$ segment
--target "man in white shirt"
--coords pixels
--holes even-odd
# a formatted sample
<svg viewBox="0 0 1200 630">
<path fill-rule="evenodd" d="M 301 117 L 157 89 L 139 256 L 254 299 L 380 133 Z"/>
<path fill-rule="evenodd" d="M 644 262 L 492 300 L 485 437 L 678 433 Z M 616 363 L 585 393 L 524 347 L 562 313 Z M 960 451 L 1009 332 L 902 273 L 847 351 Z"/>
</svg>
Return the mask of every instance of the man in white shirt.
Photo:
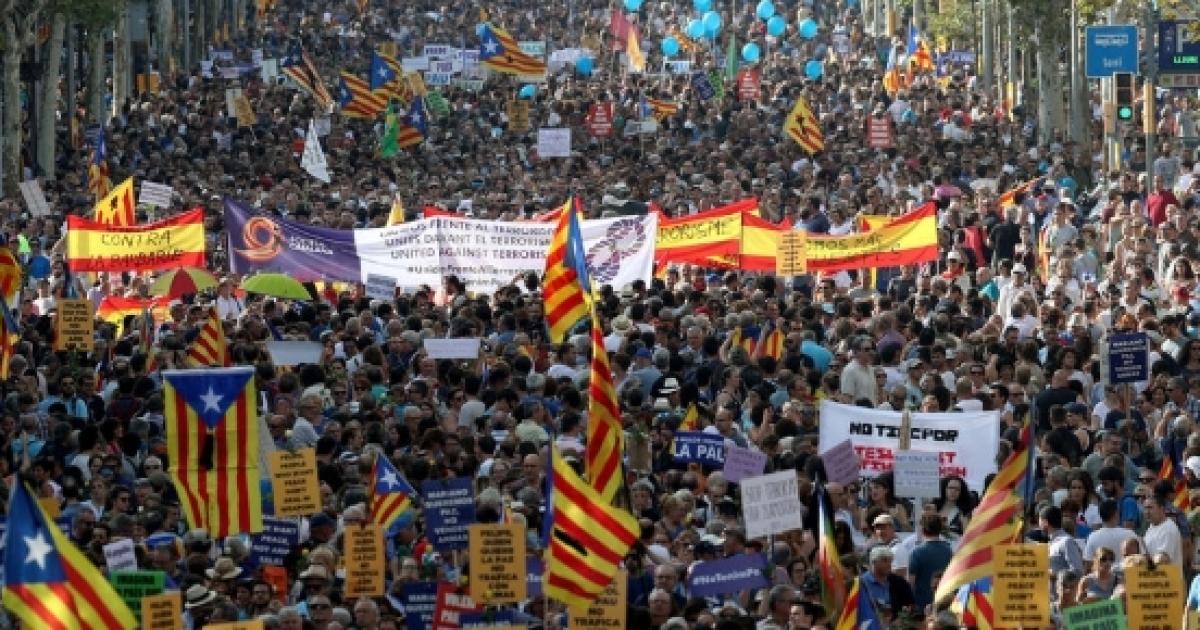
<svg viewBox="0 0 1200 630">
<path fill-rule="evenodd" d="M 860 399 L 866 399 L 870 401 L 872 407 L 879 405 L 879 390 L 874 374 L 872 363 L 875 348 L 874 343 L 869 337 L 864 336 L 859 338 L 855 346 L 854 359 L 843 368 L 841 375 L 840 392 L 850 397 L 852 403 Z"/>
<path fill-rule="evenodd" d="M 1090 564 L 1099 548 L 1106 548 L 1114 552 L 1116 562 L 1120 562 L 1122 558 L 1122 549 L 1125 541 L 1131 538 L 1137 538 L 1137 533 L 1119 525 L 1119 508 L 1116 501 L 1108 499 L 1101 502 L 1098 508 L 1099 514 L 1102 521 L 1102 527 L 1096 529 L 1088 536 L 1084 550 L 1084 559 L 1086 564 Z"/>
<path fill-rule="evenodd" d="M 1183 548 L 1181 534 L 1173 519 L 1169 518 L 1161 501 L 1156 495 L 1150 494 L 1146 499 L 1143 505 L 1143 511 L 1150 525 L 1147 529 L 1143 538 L 1147 553 L 1152 554 L 1165 553 L 1170 559 L 1172 564 L 1183 567 Z"/>
<path fill-rule="evenodd" d="M 218 287 L 218 294 L 216 299 L 216 303 L 219 319 L 224 320 L 237 319 L 241 314 L 244 309 L 244 304 L 242 300 L 232 295 L 231 282 L 227 279 L 222 279 Z"/>
</svg>

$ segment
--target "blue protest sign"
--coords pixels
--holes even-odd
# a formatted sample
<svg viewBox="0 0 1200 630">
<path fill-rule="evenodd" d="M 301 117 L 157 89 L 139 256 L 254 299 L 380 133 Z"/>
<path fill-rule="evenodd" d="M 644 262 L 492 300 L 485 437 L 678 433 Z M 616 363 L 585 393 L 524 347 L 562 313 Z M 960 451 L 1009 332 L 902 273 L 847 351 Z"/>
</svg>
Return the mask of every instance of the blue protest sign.
<svg viewBox="0 0 1200 630">
<path fill-rule="evenodd" d="M 704 101 L 712 99 L 716 94 L 715 89 L 707 75 L 703 72 L 697 72 L 692 75 L 692 89 L 695 94 L 700 100 Z"/>
<path fill-rule="evenodd" d="M 426 524 L 426 531 L 432 545 L 441 550 L 467 549 L 468 545 L 468 526 L 475 522 L 475 506 L 473 494 L 472 479 L 468 477 L 443 480 L 425 481 L 421 486 Z"/>
<path fill-rule="evenodd" d="M 543 595 L 543 582 L 544 566 L 543 562 L 540 558 L 533 556 L 526 557 L 527 587 L 527 597 L 532 598 Z"/>
<path fill-rule="evenodd" d="M 724 450 L 725 438 L 718 434 L 699 432 L 676 432 L 674 439 L 674 445 L 673 454 L 675 462 L 688 463 L 697 462 L 707 466 L 722 467 L 725 459 Z"/>
<path fill-rule="evenodd" d="M 251 535 L 251 564 L 282 566 L 286 558 L 295 546 L 299 544 L 300 530 L 300 525 L 297 520 L 263 516 L 263 532 Z"/>
<path fill-rule="evenodd" d="M 1109 379 L 1110 384 L 1134 383 L 1147 380 L 1149 376 L 1148 345 L 1147 333 L 1141 332 L 1136 333 L 1114 334 L 1110 336 L 1107 354 Z"/>
<path fill-rule="evenodd" d="M 1133 25 L 1102 25 L 1086 27 L 1085 56 L 1086 77 L 1091 78 L 1107 78 L 1116 73 L 1138 73 L 1138 36 L 1137 27 Z"/>
<path fill-rule="evenodd" d="M 740 554 L 724 559 L 701 562 L 693 567 L 688 582 L 688 587 L 691 594 L 698 597 L 715 597 L 744 590 L 762 588 L 770 585 L 765 577 L 766 559 L 765 554 Z"/>
<path fill-rule="evenodd" d="M 403 585 L 402 590 L 406 623 L 408 630 L 424 630 L 432 627 L 437 596 L 437 582 L 417 582 Z"/>
<path fill-rule="evenodd" d="M 503 627 L 509 627 L 515 624 L 515 614 L 513 610 L 490 610 L 482 612 L 465 612 L 459 613 L 459 626 L 462 630 L 466 630 L 474 628 Z"/>
</svg>

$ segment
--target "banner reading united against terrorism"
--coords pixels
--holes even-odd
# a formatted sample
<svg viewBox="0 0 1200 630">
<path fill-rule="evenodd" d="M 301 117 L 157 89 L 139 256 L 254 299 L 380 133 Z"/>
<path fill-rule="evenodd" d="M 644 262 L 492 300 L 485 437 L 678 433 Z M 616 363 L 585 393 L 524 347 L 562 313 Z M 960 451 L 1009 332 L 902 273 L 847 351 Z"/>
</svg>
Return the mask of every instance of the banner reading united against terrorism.
<svg viewBox="0 0 1200 630">
<path fill-rule="evenodd" d="M 455 274 L 473 291 L 488 292 L 511 283 L 516 275 L 531 271 L 541 273 L 555 224 L 547 223 L 504 222 L 440 216 L 383 228 L 336 230 L 308 226 L 256 213 L 238 202 L 226 200 L 225 222 L 231 239 L 231 266 L 235 273 L 249 273 L 260 269 L 283 272 L 303 280 L 326 279 L 364 282 L 369 274 L 397 278 L 404 286 L 439 285 L 446 275 Z M 638 279 L 648 281 L 652 273 L 657 215 L 646 215 L 582 221 L 581 228 L 587 260 L 594 283 L 619 287 Z"/>
<path fill-rule="evenodd" d="M 939 456 L 939 471 L 942 476 L 957 475 L 963 477 L 972 490 L 983 491 L 986 476 L 997 471 L 995 456 L 999 440 L 999 412 L 911 413 L 911 448 L 918 451 L 937 452 Z M 883 472 L 892 470 L 895 453 L 898 447 L 902 417 L 902 413 L 841 404 L 824 399 L 820 407 L 819 453 L 823 454 L 849 438 L 859 459 L 862 477 L 874 477 Z"/>
<path fill-rule="evenodd" d="M 123 271 L 146 271 L 205 266 L 205 238 L 202 209 L 195 209 L 161 221 L 132 226 L 118 226 L 102 224 L 79 216 L 67 216 L 67 258 L 72 270 L 78 272 Z"/>
</svg>

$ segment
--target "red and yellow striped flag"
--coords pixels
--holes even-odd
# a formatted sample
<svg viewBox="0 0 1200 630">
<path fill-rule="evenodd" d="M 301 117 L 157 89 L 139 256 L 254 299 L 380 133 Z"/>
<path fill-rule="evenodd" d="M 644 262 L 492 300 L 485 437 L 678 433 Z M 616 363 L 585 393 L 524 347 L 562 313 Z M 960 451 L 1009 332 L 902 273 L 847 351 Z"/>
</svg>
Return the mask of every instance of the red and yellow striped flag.
<svg viewBox="0 0 1200 630">
<path fill-rule="evenodd" d="M 834 537 L 832 516 L 823 484 L 820 484 L 817 496 L 819 515 L 818 565 L 822 581 L 822 589 L 823 603 L 827 610 L 833 611 L 840 610 L 846 598 L 846 590 L 845 585 L 846 575 Z"/>
<path fill-rule="evenodd" d="M 623 428 L 618 400 L 616 394 L 608 354 L 605 348 L 603 330 L 596 312 L 592 308 L 591 319 L 592 358 L 589 385 L 589 410 L 587 428 L 586 468 L 591 485 L 605 502 L 611 503 L 622 485 Z"/>
<path fill-rule="evenodd" d="M 1190 500 L 1189 491 L 1186 480 L 1176 474 L 1176 472 L 1173 461 L 1169 453 L 1164 455 L 1158 476 L 1159 480 L 1166 480 L 1174 482 L 1174 495 L 1171 499 L 1172 503 L 1180 510 L 1187 510 L 1189 506 Z"/>
<path fill-rule="evenodd" d="M 104 197 L 95 204 L 93 211 L 93 218 L 98 224 L 117 226 L 131 226 L 135 224 L 135 207 L 132 177 L 127 179 L 107 193 Z"/>
<path fill-rule="evenodd" d="M 253 367 L 234 367 L 163 371 L 163 391 L 168 449 L 169 473 L 179 494 L 183 512 L 190 526 L 204 528 L 217 538 L 239 533 L 254 533 L 262 530 L 260 480 L 258 468 L 258 428 L 256 391 Z"/>
<path fill-rule="evenodd" d="M 565 203 L 549 246 L 543 281 L 544 307 L 551 343 L 561 343 L 571 328 L 588 314 L 586 293 L 590 288 L 578 217 L 574 209 L 577 202 L 572 198 Z"/>
<path fill-rule="evenodd" d="M 782 360 L 784 352 L 784 333 L 772 325 L 769 332 L 767 333 L 762 342 L 761 351 L 761 356 L 768 356 L 778 361 Z"/>
<path fill-rule="evenodd" d="M 679 428 L 679 431 L 700 431 L 700 416 L 698 408 L 695 402 L 691 402 L 688 406 Z"/>
<path fill-rule="evenodd" d="M 229 367 L 232 362 L 223 326 L 215 306 L 209 309 L 209 316 L 191 344 L 186 357 L 188 365 L 192 367 Z"/>
</svg>

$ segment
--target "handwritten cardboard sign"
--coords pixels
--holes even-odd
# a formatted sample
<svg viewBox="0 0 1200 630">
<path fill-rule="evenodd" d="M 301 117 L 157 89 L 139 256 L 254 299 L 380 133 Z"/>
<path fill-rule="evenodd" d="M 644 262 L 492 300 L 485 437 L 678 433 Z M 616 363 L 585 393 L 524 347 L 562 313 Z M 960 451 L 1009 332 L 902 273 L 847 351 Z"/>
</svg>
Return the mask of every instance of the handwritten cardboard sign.
<svg viewBox="0 0 1200 630">
<path fill-rule="evenodd" d="M 475 601 L 490 605 L 522 602 L 527 596 L 525 573 L 525 541 L 524 526 L 517 524 L 476 524 L 469 527 L 470 595 Z"/>
<path fill-rule="evenodd" d="M 54 347 L 55 351 L 73 350 L 80 352 L 92 352 L 94 348 L 94 318 L 92 305 L 88 299 L 62 299 L 57 301 L 57 318 L 55 324 L 55 340 Z"/>
</svg>

